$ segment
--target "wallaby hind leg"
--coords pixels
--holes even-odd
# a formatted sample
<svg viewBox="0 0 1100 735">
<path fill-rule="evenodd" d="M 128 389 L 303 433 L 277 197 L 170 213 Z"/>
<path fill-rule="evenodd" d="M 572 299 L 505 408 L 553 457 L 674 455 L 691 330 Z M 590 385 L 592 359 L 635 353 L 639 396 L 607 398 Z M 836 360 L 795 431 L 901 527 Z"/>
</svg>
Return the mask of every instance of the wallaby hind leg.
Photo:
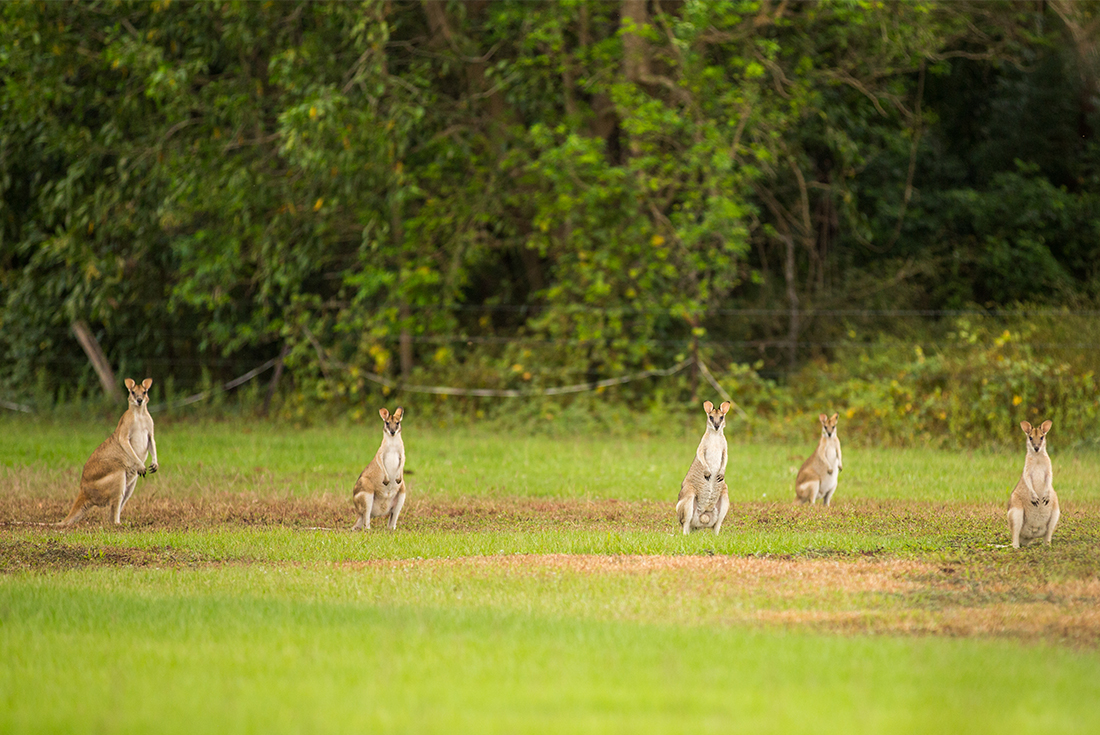
<svg viewBox="0 0 1100 735">
<path fill-rule="evenodd" d="M 123 493 L 119 509 L 120 513 L 130 498 L 136 486 L 138 476 L 136 473 L 131 475 L 127 475 L 125 489 Z"/>
<path fill-rule="evenodd" d="M 729 499 L 727 494 L 723 494 L 719 499 L 717 511 L 717 521 L 714 527 L 714 533 L 717 535 L 720 531 L 723 522 L 729 509 L 730 505 Z"/>
<path fill-rule="evenodd" d="M 1054 508 L 1050 516 L 1045 536 L 1045 542 L 1047 546 L 1051 545 L 1052 538 L 1055 528 L 1060 517 L 1060 508 Z"/>
<path fill-rule="evenodd" d="M 831 499 L 835 491 L 835 487 L 834 489 L 829 491 L 821 496 L 824 506 L 831 506 Z"/>
<path fill-rule="evenodd" d="M 796 492 L 797 498 L 801 504 L 813 504 L 817 498 L 818 491 L 820 485 L 819 481 L 813 480 L 804 483 L 798 487 Z"/>
<path fill-rule="evenodd" d="M 364 532 L 369 529 L 374 497 L 373 493 L 362 492 L 354 496 L 354 503 L 359 516 L 352 530 L 363 530 Z"/>
<path fill-rule="evenodd" d="M 391 531 L 396 529 L 398 518 L 406 498 L 405 490 L 402 488 L 394 499 L 393 506 L 391 509 L 388 527 Z"/>
<path fill-rule="evenodd" d="M 1019 548 L 1021 531 L 1023 526 L 1023 508 L 1012 508 L 1008 510 L 1007 515 L 1011 537 L 1011 544 L 1013 548 Z"/>
<path fill-rule="evenodd" d="M 678 502 L 676 507 L 679 521 L 681 522 L 683 529 L 683 533 L 686 535 L 690 533 L 691 522 L 695 513 L 695 499 L 692 495 L 684 498 Z"/>
<path fill-rule="evenodd" d="M 127 473 L 124 471 L 119 473 L 121 476 L 114 480 L 117 484 L 117 493 L 112 497 L 109 505 L 114 525 L 121 525 L 120 514 L 125 500 L 127 485 Z"/>
</svg>

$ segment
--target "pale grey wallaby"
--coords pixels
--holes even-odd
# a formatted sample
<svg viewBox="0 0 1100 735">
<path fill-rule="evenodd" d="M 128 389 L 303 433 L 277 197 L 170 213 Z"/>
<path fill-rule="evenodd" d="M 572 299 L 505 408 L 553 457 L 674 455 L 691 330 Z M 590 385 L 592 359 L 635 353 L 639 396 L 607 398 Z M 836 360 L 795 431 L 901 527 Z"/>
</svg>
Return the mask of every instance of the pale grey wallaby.
<svg viewBox="0 0 1100 735">
<path fill-rule="evenodd" d="M 702 405 L 707 415 L 707 426 L 687 474 L 682 483 L 676 507 L 678 521 L 685 535 L 698 528 L 712 528 L 718 534 L 729 507 L 728 489 L 725 480 L 725 473 L 728 456 L 728 445 L 723 433 L 726 414 L 732 405 L 725 401 L 717 410 L 709 400 Z"/>
<path fill-rule="evenodd" d="M 1060 516 L 1059 501 L 1052 484 L 1053 476 L 1052 464 L 1046 448 L 1046 435 L 1052 427 L 1052 421 L 1046 420 L 1038 427 L 1033 427 L 1026 420 L 1019 425 L 1027 437 L 1025 462 L 1022 474 L 1010 497 L 1007 515 L 1012 545 L 1015 549 L 1042 538 L 1048 546 Z"/>
<path fill-rule="evenodd" d="M 822 499 L 824 505 L 829 507 L 833 495 L 838 485 L 839 475 L 843 468 L 840 442 L 836 432 L 838 416 L 835 412 L 830 418 L 823 413 L 819 415 L 822 430 L 818 445 L 813 454 L 803 463 L 797 475 L 795 485 L 796 499 L 804 504 L 813 504 L 818 498 Z"/>
</svg>

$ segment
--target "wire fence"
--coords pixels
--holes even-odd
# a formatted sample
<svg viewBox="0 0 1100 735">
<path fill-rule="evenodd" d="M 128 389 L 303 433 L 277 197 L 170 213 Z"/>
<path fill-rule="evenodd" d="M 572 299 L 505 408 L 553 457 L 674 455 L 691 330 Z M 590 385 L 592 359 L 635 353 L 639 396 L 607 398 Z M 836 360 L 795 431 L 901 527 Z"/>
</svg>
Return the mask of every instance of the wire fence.
<svg viewBox="0 0 1100 735">
<path fill-rule="evenodd" d="M 839 309 L 807 311 L 806 315 L 839 319 L 896 320 L 894 329 L 883 330 L 880 323 L 859 334 L 808 329 L 793 344 L 789 337 L 726 339 L 715 333 L 697 341 L 690 338 L 650 338 L 630 341 L 631 347 L 651 347 L 654 354 L 689 356 L 669 366 L 547 388 L 517 389 L 412 384 L 354 367 L 357 375 L 392 390 L 440 395 L 507 398 L 574 394 L 659 377 L 668 377 L 696 364 L 699 375 L 735 406 L 699 353 L 714 365 L 751 364 L 767 352 L 774 358 L 757 372 L 761 377 L 774 378 L 789 374 L 793 362 L 786 357 L 792 349 L 802 358 L 843 354 L 845 350 L 857 350 L 865 354 L 898 349 L 896 340 L 882 339 L 883 335 L 901 337 L 905 324 L 927 325 L 929 320 L 960 317 L 980 317 L 988 332 L 998 331 L 997 319 L 1006 319 L 1005 324 L 1018 324 L 1029 318 L 1079 319 L 1080 329 L 1062 329 L 1058 335 L 1045 336 L 1042 330 L 1012 338 L 1015 345 L 1037 351 L 1056 350 L 1079 353 L 1093 361 L 1100 348 L 1100 310 L 1047 308 L 1000 310 L 970 308 L 947 310 L 893 309 Z M 193 379 L 201 372 L 205 383 L 210 372 L 221 377 L 240 372 L 236 377 L 182 398 L 151 406 L 151 410 L 163 411 L 200 402 L 243 385 L 279 364 L 281 358 L 272 358 L 254 367 L 240 357 L 190 355 L 178 357 L 158 356 L 142 357 L 138 363 L 149 372 Z M 521 348 L 582 348 L 588 346 L 607 346 L 607 340 L 537 335 L 468 334 L 460 332 L 445 334 L 406 334 L 413 345 L 495 346 Z M 447 310 L 458 313 L 507 313 L 532 314 L 546 307 L 516 304 L 414 307 L 413 314 Z M 70 355 L 59 350 L 35 363 L 60 374 L 85 369 L 88 363 L 75 349 Z M 736 319 L 785 318 L 791 313 L 786 309 L 731 308 L 710 310 L 707 315 Z M 657 308 L 612 308 L 577 305 L 563 310 L 604 315 L 653 314 L 684 316 L 680 311 Z M 322 371 L 353 369 L 326 352 L 314 336 L 306 332 Z M 528 372 L 550 376 L 559 381 L 588 374 L 586 366 L 545 368 L 531 365 Z M 0 400 L 0 409 L 33 414 L 35 407 L 19 400 Z M 177 333 L 169 329 L 157 332 L 157 339 L 194 338 L 194 333 Z M 72 340 L 70 331 L 57 328 L 57 339 Z M 913 347 L 935 348 L 917 338 Z M 393 333 L 386 338 L 397 346 L 399 337 Z"/>
<path fill-rule="evenodd" d="M 697 357 L 689 357 L 667 368 L 649 369 L 611 378 L 569 385 L 526 390 L 478 388 L 409 384 L 367 371 L 330 357 L 312 334 L 307 331 L 307 336 L 317 353 L 321 368 L 328 378 L 331 368 L 347 371 L 355 370 L 355 374 L 392 390 L 415 393 L 455 396 L 517 398 L 565 395 L 594 391 L 650 378 L 672 376 L 694 364 L 699 366 L 700 373 L 709 384 L 745 418 L 746 414 L 716 379 L 703 361 Z M 283 357 L 276 357 L 225 383 L 174 401 L 150 405 L 147 410 L 155 412 L 178 408 L 206 400 L 217 394 L 235 389 L 278 365 Z M 0 407 L 26 413 L 34 413 L 33 407 L 1 400 Z"/>
</svg>

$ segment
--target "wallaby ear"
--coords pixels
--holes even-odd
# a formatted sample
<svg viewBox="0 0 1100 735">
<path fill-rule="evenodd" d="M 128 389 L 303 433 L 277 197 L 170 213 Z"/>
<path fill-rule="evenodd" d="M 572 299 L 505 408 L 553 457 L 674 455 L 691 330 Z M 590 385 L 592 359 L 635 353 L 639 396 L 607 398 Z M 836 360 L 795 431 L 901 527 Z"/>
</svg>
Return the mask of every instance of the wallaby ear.
<svg viewBox="0 0 1100 735">
<path fill-rule="evenodd" d="M 126 378 L 124 382 L 128 390 L 133 390 L 136 384 L 134 380 L 130 378 Z"/>
<path fill-rule="evenodd" d="M 393 418 L 398 421 L 402 420 L 403 412 L 403 408 L 399 406 L 395 410 L 393 414 Z"/>
<path fill-rule="evenodd" d="M 1040 429 L 1041 433 L 1044 435 L 1048 433 L 1052 426 L 1052 420 L 1046 420 L 1041 424 Z"/>
<path fill-rule="evenodd" d="M 834 425 L 835 426 L 838 420 L 838 413 L 834 413 L 830 418 L 829 420 L 830 424 Z"/>
<path fill-rule="evenodd" d="M 1020 425 L 1022 431 L 1026 434 L 1030 434 L 1032 428 L 1031 424 L 1027 421 L 1022 421 Z"/>
<path fill-rule="evenodd" d="M 727 401 L 728 402 L 723 402 L 719 408 L 720 414 L 724 415 L 728 412 L 731 406 L 731 403 Z"/>
<path fill-rule="evenodd" d="M 713 409 L 713 404 L 709 401 L 704 401 L 703 406 L 704 410 L 709 414 Z"/>
<path fill-rule="evenodd" d="M 389 416 L 390 416 L 389 412 L 387 408 L 384 407 L 379 410 L 379 414 L 383 420 L 388 420 Z"/>
<path fill-rule="evenodd" d="M 819 419 L 820 423 L 824 425 L 827 423 L 828 419 L 827 415 L 823 413 L 819 415 Z"/>
<path fill-rule="evenodd" d="M 142 386 L 147 390 L 150 388 L 153 382 L 151 378 L 147 378 L 142 382 Z"/>
</svg>

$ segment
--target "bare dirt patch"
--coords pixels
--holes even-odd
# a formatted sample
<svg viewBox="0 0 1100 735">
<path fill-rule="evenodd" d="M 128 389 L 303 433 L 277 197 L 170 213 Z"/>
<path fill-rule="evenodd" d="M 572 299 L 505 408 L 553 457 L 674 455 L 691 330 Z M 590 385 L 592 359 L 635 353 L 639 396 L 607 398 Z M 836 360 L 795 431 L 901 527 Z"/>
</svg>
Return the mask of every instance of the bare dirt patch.
<svg viewBox="0 0 1100 735">
<path fill-rule="evenodd" d="M 501 499 L 473 498 L 459 500 L 410 496 L 401 515 L 400 527 L 405 530 L 469 532 L 503 530 L 539 530 L 548 528 L 636 530 L 668 530 L 672 518 L 666 503 L 628 502 L 611 499 L 591 501 L 529 498 Z M 123 527 L 186 530 L 232 526 L 281 526 L 301 528 L 350 529 L 355 519 L 350 497 L 323 494 L 311 497 L 276 496 L 258 493 L 234 493 L 180 498 L 134 495 L 122 513 Z M 27 497 L 13 493 L 0 496 L 0 526 L 47 526 L 63 519 L 70 509 L 72 499 Z M 78 527 L 100 528 L 112 525 L 105 508 L 92 509 Z"/>
<path fill-rule="evenodd" d="M 201 562 L 200 557 L 192 553 L 167 547 L 142 549 L 110 546 L 97 547 L 69 544 L 53 538 L 38 540 L 0 538 L 0 573 L 35 572 L 55 572 L 91 566 L 171 567 L 192 566 Z"/>
<path fill-rule="evenodd" d="M 823 547 L 789 555 L 751 556 L 518 555 L 355 563 L 364 569 L 407 569 L 414 574 L 447 568 L 496 578 L 543 575 L 550 587 L 554 574 L 607 578 L 609 585 L 628 578 L 638 594 L 615 615 L 642 620 L 663 620 L 695 605 L 714 623 L 780 626 L 846 633 L 1008 637 L 1094 648 L 1100 638 L 1100 503 L 1067 506 L 1052 548 L 1008 549 L 1003 510 L 985 505 L 851 499 L 827 509 L 772 502 L 739 503 L 731 510 L 722 534 L 820 531 L 900 538 L 935 537 L 937 550 L 843 552 Z M 401 518 L 399 533 L 462 533 L 562 529 L 598 532 L 675 532 L 672 502 L 520 498 L 436 498 L 412 495 Z M 262 527 L 349 530 L 354 518 L 349 497 L 333 494 L 300 497 L 255 493 L 209 493 L 180 497 L 155 492 L 136 495 L 123 513 L 123 530 L 193 530 Z M 0 573 L 63 571 L 90 565 L 185 566 L 216 563 L 184 550 L 166 548 L 128 548 L 116 539 L 100 548 L 67 543 L 50 524 L 66 516 L 72 497 L 8 491 L 0 496 Z M 111 528 L 104 508 L 80 523 L 82 530 Z"/>
</svg>

